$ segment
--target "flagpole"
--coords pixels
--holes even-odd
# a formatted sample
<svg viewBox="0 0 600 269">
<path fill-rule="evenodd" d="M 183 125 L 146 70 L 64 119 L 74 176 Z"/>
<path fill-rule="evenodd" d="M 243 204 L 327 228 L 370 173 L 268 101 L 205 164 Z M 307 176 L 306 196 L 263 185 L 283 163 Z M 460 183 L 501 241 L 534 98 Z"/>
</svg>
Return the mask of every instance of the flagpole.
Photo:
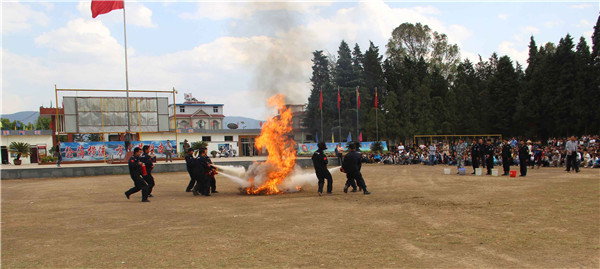
<svg viewBox="0 0 600 269">
<path fill-rule="evenodd" d="M 376 133 L 377 141 L 379 141 L 378 130 L 378 116 L 377 118 L 378 110 L 378 105 L 377 103 L 375 109 L 376 107 Z M 375 87 L 376 95 L 376 99 L 377 97 L 377 87 Z"/>
<path fill-rule="evenodd" d="M 359 132 L 359 98 L 358 100 L 359 96 L 359 86 L 357 86 L 356 89 L 357 105 L 357 139 L 358 139 L 360 135 Z"/>
<path fill-rule="evenodd" d="M 130 112 L 129 95 L 129 91 L 128 72 L 127 47 L 126 26 L 125 5 L 125 1 L 123 1 L 123 9 L 124 29 L 124 34 L 125 54 L 125 63 L 126 87 L 127 107 L 127 130 L 131 131 L 130 128 Z"/>
<path fill-rule="evenodd" d="M 338 124 L 339 136 L 338 138 L 341 142 L 341 115 L 340 108 L 341 110 L 340 103 L 340 98 L 339 85 L 338 87 L 338 101 L 337 99 L 338 105 Z"/>
<path fill-rule="evenodd" d="M 324 137 L 323 126 L 323 115 L 322 111 L 323 113 L 322 102 L 323 102 L 322 95 L 322 86 L 320 89 L 320 108 L 321 124 L 321 133 L 324 141 L 325 141 Z"/>
</svg>

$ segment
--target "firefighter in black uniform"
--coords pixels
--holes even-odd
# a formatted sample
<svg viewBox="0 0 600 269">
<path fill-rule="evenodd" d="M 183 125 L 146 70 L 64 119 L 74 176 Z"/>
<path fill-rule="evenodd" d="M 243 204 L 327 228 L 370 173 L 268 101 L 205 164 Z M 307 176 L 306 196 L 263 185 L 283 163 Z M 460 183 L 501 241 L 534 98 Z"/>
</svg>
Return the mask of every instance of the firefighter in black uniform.
<svg viewBox="0 0 600 269">
<path fill-rule="evenodd" d="M 481 149 L 480 146 L 474 138 L 471 148 L 471 152 L 472 164 L 474 171 L 472 174 L 476 174 L 475 173 L 476 168 L 479 168 L 480 157 L 480 153 Z"/>
<path fill-rule="evenodd" d="M 210 193 L 218 193 L 218 191 L 216 191 L 216 181 L 215 176 L 217 173 L 217 169 L 214 167 L 212 162 L 210 158 L 209 158 L 207 154 L 205 157 L 209 166 L 208 176 L 209 178 L 210 189 Z"/>
<path fill-rule="evenodd" d="M 189 148 L 185 157 L 186 164 L 186 168 L 190 176 L 190 180 L 188 185 L 186 189 L 186 192 L 192 192 L 193 187 L 194 187 L 196 179 L 193 173 L 195 159 L 193 155 L 194 150 L 191 148 Z"/>
<path fill-rule="evenodd" d="M 313 154 L 312 159 L 313 164 L 318 180 L 318 193 L 320 197 L 323 192 L 324 180 L 326 177 L 327 181 L 327 194 L 332 194 L 332 176 L 327 168 L 328 160 L 326 156 L 323 151 L 327 148 L 325 143 L 322 142 L 318 144 L 318 150 Z"/>
<path fill-rule="evenodd" d="M 347 173 L 347 179 L 348 179 L 344 188 L 344 192 L 347 193 L 347 190 L 350 185 L 356 184 L 361 187 L 365 195 L 371 194 L 367 189 L 365 182 L 360 171 L 362 157 L 360 153 L 356 151 L 356 144 L 349 144 L 348 149 L 349 147 L 349 153 L 344 157 L 342 166 L 343 172 Z M 356 183 L 352 182 L 356 179 Z"/>
<path fill-rule="evenodd" d="M 527 159 L 528 161 L 530 157 L 529 154 L 529 150 L 527 146 L 523 140 L 519 142 L 521 144 L 518 151 L 519 157 L 520 172 L 520 176 L 526 176 L 527 172 Z"/>
<path fill-rule="evenodd" d="M 486 145 L 483 140 L 484 139 L 479 139 L 479 149 L 480 147 L 479 154 L 479 164 L 484 168 L 486 167 L 487 161 L 485 151 Z"/>
<path fill-rule="evenodd" d="M 149 202 L 148 197 L 148 187 L 141 174 L 142 173 L 141 168 L 142 162 L 138 160 L 142 151 L 139 147 L 134 149 L 134 154 L 128 161 L 128 165 L 131 177 L 134 183 L 134 187 L 125 192 L 125 196 L 129 199 L 131 195 L 141 190 L 142 192 L 142 202 Z"/>
<path fill-rule="evenodd" d="M 193 193 L 195 196 L 199 195 L 210 196 L 210 185 L 208 176 L 209 170 L 209 165 L 205 157 L 207 149 L 205 148 L 200 148 L 198 157 L 195 160 L 193 173 L 196 180 L 196 184 L 194 188 Z"/>
<path fill-rule="evenodd" d="M 501 155 L 502 157 L 502 161 L 504 172 L 503 176 L 509 175 L 510 169 L 510 164 L 512 161 L 511 155 L 512 153 L 512 147 L 509 142 L 508 139 L 504 139 L 504 143 L 503 143 Z"/>
<path fill-rule="evenodd" d="M 144 145 L 142 149 L 143 149 L 143 153 L 141 156 L 140 161 L 145 165 L 146 171 L 146 175 L 143 175 L 144 181 L 147 183 L 148 187 L 148 197 L 153 197 L 152 192 L 154 185 L 155 187 L 155 182 L 153 177 L 151 173 L 153 169 L 154 165 L 153 163 L 156 162 L 156 156 L 152 156 L 155 154 L 151 154 L 148 145 Z"/>
<path fill-rule="evenodd" d="M 487 139 L 483 152 L 485 155 L 485 161 L 486 165 L 485 166 L 487 169 L 487 175 L 491 175 L 491 171 L 493 168 L 494 161 L 495 149 L 494 145 L 492 145 L 492 143 L 491 139 Z"/>
</svg>

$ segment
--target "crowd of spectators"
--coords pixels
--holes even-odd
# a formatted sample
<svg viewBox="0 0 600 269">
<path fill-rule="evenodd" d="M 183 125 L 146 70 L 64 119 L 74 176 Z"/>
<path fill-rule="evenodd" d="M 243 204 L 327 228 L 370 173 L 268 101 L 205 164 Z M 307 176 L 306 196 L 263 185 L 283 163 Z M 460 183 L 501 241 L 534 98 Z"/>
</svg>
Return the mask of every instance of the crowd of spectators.
<svg viewBox="0 0 600 269">
<path fill-rule="evenodd" d="M 397 147 L 391 148 L 389 153 L 363 153 L 362 159 L 363 163 L 377 163 L 401 165 L 412 165 L 416 164 L 427 165 L 435 165 L 439 164 L 452 165 L 456 165 L 457 161 L 456 150 L 459 141 L 452 142 L 441 142 L 429 144 L 409 144 L 405 146 L 401 143 Z M 527 161 L 529 166 L 536 167 L 561 167 L 565 166 L 566 160 L 566 151 L 565 146 L 568 138 L 551 138 L 546 141 L 525 139 L 531 157 Z M 600 168 L 600 135 L 585 135 L 576 139 L 578 143 L 577 158 L 578 167 L 591 168 Z M 508 141 L 512 148 L 512 152 L 511 165 L 519 165 L 521 161 L 518 155 L 518 144 L 519 140 L 514 137 Z M 494 158 L 494 165 L 501 165 L 503 161 L 501 155 L 502 141 L 499 140 L 491 142 L 495 145 L 496 151 Z M 468 166 L 472 165 L 471 154 L 470 150 L 473 143 L 482 143 L 474 140 L 472 141 L 466 141 L 467 147 L 467 151 L 465 154 L 465 165 Z"/>
</svg>

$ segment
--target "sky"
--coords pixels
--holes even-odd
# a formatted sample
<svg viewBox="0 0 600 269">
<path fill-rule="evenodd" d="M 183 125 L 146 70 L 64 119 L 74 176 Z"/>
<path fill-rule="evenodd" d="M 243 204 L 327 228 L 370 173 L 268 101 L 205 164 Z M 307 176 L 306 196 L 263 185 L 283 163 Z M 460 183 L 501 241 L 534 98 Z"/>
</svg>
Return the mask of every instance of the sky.
<svg viewBox="0 0 600 269">
<path fill-rule="evenodd" d="M 133 90 L 177 90 L 177 103 L 183 102 L 184 93 L 190 93 L 196 98 L 210 103 L 223 104 L 225 116 L 241 116 L 263 119 L 273 114 L 272 109 L 266 107 L 266 98 L 278 92 L 286 94 L 288 103 L 302 104 L 307 102 L 311 86 L 310 82 L 312 51 L 321 50 L 336 57 L 340 41 L 345 40 L 352 48 L 357 43 L 364 53 L 372 40 L 382 54 L 394 28 L 405 22 L 426 24 L 433 30 L 447 35 L 450 42 L 459 45 L 461 57 L 477 62 L 480 56 L 486 59 L 494 52 L 507 56 L 526 67 L 529 39 L 533 35 L 538 47 L 547 42 L 557 42 L 569 33 L 576 44 L 583 35 L 591 48 L 591 36 L 600 12 L 600 1 L 523 2 L 519 1 L 401 1 L 391 2 L 374 0 L 365 2 L 334 2 L 312 1 L 277 2 L 173 1 L 125 1 L 128 58 L 129 88 Z M 1 1 L 2 115 L 55 105 L 54 86 L 63 89 L 126 89 L 125 72 L 123 10 L 116 10 L 93 19 L 91 15 L 91 1 Z M 60 92 L 59 97 L 66 96 L 90 96 L 84 93 Z M 161 97 L 165 94 L 148 94 Z"/>
</svg>

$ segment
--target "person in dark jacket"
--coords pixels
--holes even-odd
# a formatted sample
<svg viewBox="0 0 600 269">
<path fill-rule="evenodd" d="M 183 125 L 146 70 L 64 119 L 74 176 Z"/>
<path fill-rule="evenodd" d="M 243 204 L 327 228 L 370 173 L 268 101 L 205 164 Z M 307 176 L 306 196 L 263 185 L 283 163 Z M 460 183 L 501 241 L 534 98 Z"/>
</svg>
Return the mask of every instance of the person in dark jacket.
<svg viewBox="0 0 600 269">
<path fill-rule="evenodd" d="M 189 148 L 188 148 L 186 152 L 187 153 L 185 157 L 186 164 L 186 168 L 190 177 L 190 180 L 186 189 L 186 192 L 191 192 L 194 187 L 196 180 L 193 172 L 195 159 L 193 155 L 194 151 L 193 149 Z"/>
<path fill-rule="evenodd" d="M 142 163 L 139 159 L 142 152 L 141 148 L 134 148 L 134 154 L 128 161 L 128 165 L 131 178 L 134 183 L 134 187 L 125 192 L 126 199 L 129 199 L 131 195 L 141 190 L 142 192 L 142 202 L 149 202 L 148 197 L 148 187 L 146 183 L 142 177 L 142 171 L 141 167 Z"/>
<path fill-rule="evenodd" d="M 143 150 L 143 154 L 141 155 L 140 160 L 145 166 L 146 170 L 146 175 L 143 175 L 143 180 L 147 183 L 148 187 L 148 197 L 153 197 L 152 192 L 154 185 L 155 187 L 155 182 L 153 177 L 151 173 L 153 169 L 154 165 L 153 163 L 156 162 L 156 156 L 152 153 L 150 153 L 150 150 L 148 145 L 144 145 L 142 149 Z"/>
<path fill-rule="evenodd" d="M 217 174 L 217 170 L 216 169 L 213 165 L 212 161 L 208 155 L 205 156 L 209 167 L 208 175 L 210 188 L 210 193 L 218 193 L 218 191 L 216 189 L 216 182 L 215 175 Z"/>
<path fill-rule="evenodd" d="M 194 174 L 196 180 L 196 184 L 194 188 L 193 193 L 195 196 L 199 195 L 210 196 L 210 185 L 208 176 L 209 170 L 209 165 L 206 159 L 206 154 L 207 148 L 200 148 L 198 157 L 195 159 L 194 164 L 193 174 Z"/>
<path fill-rule="evenodd" d="M 503 143 L 501 155 L 502 157 L 502 161 L 504 172 L 503 176 L 509 175 L 510 169 L 510 163 L 512 162 L 511 157 L 512 151 L 512 147 L 508 140 L 509 139 L 504 139 L 504 143 Z"/>
<path fill-rule="evenodd" d="M 328 160 L 326 156 L 323 151 L 327 148 L 325 143 L 322 142 L 318 144 L 318 150 L 313 154 L 312 159 L 313 164 L 318 181 L 318 193 L 320 197 L 323 193 L 324 179 L 327 179 L 327 194 L 332 194 L 332 182 L 333 182 L 331 174 L 327 168 Z"/>
<path fill-rule="evenodd" d="M 530 158 L 528 146 L 525 143 L 525 141 L 521 140 L 520 143 L 521 144 L 518 151 L 519 157 L 520 172 L 520 176 L 526 176 L 527 172 L 527 162 Z"/>
<path fill-rule="evenodd" d="M 483 152 L 485 155 L 485 166 L 487 169 L 487 175 L 491 175 L 494 163 L 495 149 L 491 139 L 487 139 L 485 147 Z"/>
<path fill-rule="evenodd" d="M 349 152 L 344 158 L 342 166 L 343 170 L 347 175 L 348 180 L 344 188 L 344 192 L 347 193 L 348 187 L 353 184 L 352 180 L 356 180 L 356 184 L 362 189 L 365 195 L 371 194 L 367 189 L 365 182 L 360 171 L 361 165 L 361 161 L 362 157 L 360 153 L 356 151 L 356 144 L 349 144 L 348 149 L 349 147 Z"/>
</svg>

